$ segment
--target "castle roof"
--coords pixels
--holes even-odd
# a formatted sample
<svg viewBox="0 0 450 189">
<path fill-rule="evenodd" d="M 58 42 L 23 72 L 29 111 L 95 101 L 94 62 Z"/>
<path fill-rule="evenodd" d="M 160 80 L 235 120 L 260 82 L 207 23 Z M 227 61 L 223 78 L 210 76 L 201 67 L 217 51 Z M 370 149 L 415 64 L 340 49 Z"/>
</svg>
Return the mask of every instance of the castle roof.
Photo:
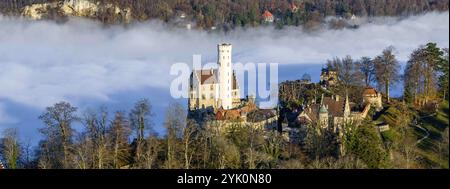
<svg viewBox="0 0 450 189">
<path fill-rule="evenodd" d="M 266 10 L 263 15 L 264 18 L 268 18 L 273 17 L 273 14 L 270 12 Z"/>
<path fill-rule="evenodd" d="M 323 104 L 327 106 L 328 108 L 328 112 L 334 117 L 342 117 L 344 113 L 344 107 L 345 105 L 344 100 L 339 99 L 339 100 L 334 99 L 330 97 L 324 97 L 323 102 Z"/>
<path fill-rule="evenodd" d="M 217 74 L 217 69 L 212 69 L 210 70 L 196 70 L 195 72 L 199 79 L 200 77 L 200 84 L 213 84 L 217 83 L 218 77 L 217 79 L 216 72 Z"/>
<path fill-rule="evenodd" d="M 254 111 L 253 111 L 248 114 L 247 116 L 247 120 L 249 120 L 251 122 L 257 122 L 261 121 L 266 120 L 275 116 L 276 116 L 276 114 L 275 110 L 271 109 L 259 109 Z"/>
<path fill-rule="evenodd" d="M 210 70 L 196 70 L 195 73 L 197 76 L 197 78 L 200 78 L 200 83 L 201 85 L 208 84 L 217 84 L 218 82 L 218 70 L 216 69 L 212 69 Z M 233 90 L 238 88 L 238 84 L 236 76 L 234 72 L 233 71 L 232 84 L 232 88 Z"/>
<path fill-rule="evenodd" d="M 225 110 L 221 108 L 217 111 L 216 116 L 216 120 L 235 120 L 239 119 L 241 114 L 240 115 L 240 110 L 238 109 Z"/>
<path fill-rule="evenodd" d="M 328 113 L 328 110 L 324 107 L 326 106 L 321 106 L 319 110 L 319 113 Z"/>
<path fill-rule="evenodd" d="M 363 92 L 363 94 L 364 96 L 369 95 L 376 95 L 377 93 L 377 92 L 374 88 L 370 87 L 366 88 Z"/>
<path fill-rule="evenodd" d="M 314 104 L 310 106 L 305 109 L 303 113 L 307 115 L 312 122 L 317 122 L 318 118 L 318 114 L 317 113 L 319 110 L 319 104 Z M 303 122 L 310 121 L 305 119 L 300 119 L 300 122 Z M 300 115 L 302 115 L 301 113 Z"/>
<path fill-rule="evenodd" d="M 344 117 L 345 100 L 341 100 L 341 99 L 337 100 L 336 98 L 328 97 L 324 97 L 322 100 L 322 106 L 319 104 L 313 104 L 305 108 L 303 112 L 300 114 L 298 118 L 300 122 L 308 121 L 317 122 L 318 120 L 318 114 L 321 113 L 328 113 L 330 116 L 335 117 Z M 308 120 L 302 119 L 303 115 L 305 115 L 311 120 Z"/>
</svg>

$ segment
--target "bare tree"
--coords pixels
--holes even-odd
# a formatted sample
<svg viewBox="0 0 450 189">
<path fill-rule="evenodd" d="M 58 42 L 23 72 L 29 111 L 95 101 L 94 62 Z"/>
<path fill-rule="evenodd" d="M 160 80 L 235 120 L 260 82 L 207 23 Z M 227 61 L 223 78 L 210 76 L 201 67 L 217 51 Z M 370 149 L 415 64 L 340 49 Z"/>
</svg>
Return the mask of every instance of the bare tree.
<svg viewBox="0 0 450 189">
<path fill-rule="evenodd" d="M 24 168 L 35 168 L 33 164 L 32 153 L 33 153 L 32 149 L 32 145 L 31 140 L 28 139 L 24 144 L 23 146 L 23 150 L 22 161 L 24 165 Z"/>
<path fill-rule="evenodd" d="M 135 149 L 134 148 L 135 155 L 134 153 L 135 162 L 138 164 L 142 164 L 143 160 L 144 162 L 142 155 L 144 150 L 145 144 L 145 131 L 149 131 L 152 132 L 152 123 L 150 119 L 153 116 L 152 107 L 148 99 L 145 99 L 138 101 L 135 105 L 129 116 L 130 118 L 130 122 L 132 127 L 136 132 L 137 138 L 134 145 Z"/>
<path fill-rule="evenodd" d="M 182 106 L 178 103 L 174 103 L 169 105 L 169 107 L 166 113 L 165 120 L 164 124 L 167 131 L 167 154 L 166 167 L 170 169 L 171 168 L 175 168 L 179 166 L 179 161 L 178 163 L 176 158 L 178 150 L 177 148 L 179 140 L 182 136 L 182 128 L 185 127 L 186 121 L 186 114 Z"/>
<path fill-rule="evenodd" d="M 343 86 L 345 90 L 348 90 L 351 86 L 356 85 L 360 85 L 363 76 L 362 75 L 357 64 L 353 60 L 350 55 L 345 57 L 341 59 L 337 57 L 327 61 L 327 65 L 329 69 L 334 70 L 338 71 L 337 72 L 339 83 Z"/>
<path fill-rule="evenodd" d="M 361 73 L 363 74 L 364 78 L 364 82 L 367 88 L 368 87 L 369 87 L 374 78 L 373 79 L 375 72 L 374 64 L 371 58 L 367 57 L 361 57 L 361 58 L 357 63 L 357 64 L 359 67 Z"/>
<path fill-rule="evenodd" d="M 193 145 L 196 141 L 198 137 L 198 132 L 197 134 L 198 129 L 198 125 L 195 124 L 192 120 L 188 120 L 187 123 L 182 129 L 183 134 L 182 139 L 184 155 L 185 165 L 184 169 L 190 169 L 193 156 L 196 151 L 196 147 Z"/>
<path fill-rule="evenodd" d="M 385 95 L 388 103 L 389 101 L 390 103 L 390 87 L 396 83 L 400 78 L 399 73 L 400 66 L 394 55 L 394 46 L 390 46 L 383 50 L 383 51 L 381 55 L 377 56 L 374 60 L 375 70 L 376 80 L 380 88 L 384 87 L 385 91 Z"/>
<path fill-rule="evenodd" d="M 136 103 L 133 109 L 130 113 L 130 119 L 131 125 L 136 132 L 138 141 L 143 141 L 145 138 L 145 131 L 147 130 L 151 130 L 151 122 L 150 117 L 153 116 L 152 107 L 148 99 L 142 99 Z"/>
<path fill-rule="evenodd" d="M 111 123 L 111 125 L 107 131 L 107 136 L 109 145 L 108 146 L 109 150 L 107 150 L 111 152 L 112 167 L 116 169 L 129 164 L 130 153 L 129 148 L 128 139 L 131 133 L 131 129 L 129 124 L 125 117 L 123 112 L 116 112 L 113 120 Z"/>
<path fill-rule="evenodd" d="M 86 133 L 82 133 L 78 134 L 72 148 L 73 150 L 73 157 L 74 167 L 78 169 L 88 169 L 92 168 L 93 162 L 92 150 L 94 145 L 93 144 L 92 140 L 88 137 Z"/>
<path fill-rule="evenodd" d="M 71 126 L 73 122 L 78 120 L 78 118 L 75 114 L 77 108 L 72 106 L 66 102 L 60 102 L 51 107 L 47 107 L 46 110 L 39 118 L 45 123 L 46 127 L 39 131 L 46 136 L 47 140 L 51 141 L 50 144 L 62 144 L 55 149 L 62 151 L 62 157 L 56 157 L 62 164 L 62 168 L 70 168 L 70 160 L 73 130 Z M 58 153 L 58 151 L 50 151 L 50 153 Z"/>
<path fill-rule="evenodd" d="M 161 149 L 161 145 L 156 135 L 152 134 L 148 136 L 145 142 L 145 145 L 143 153 L 143 163 L 142 167 L 147 169 L 151 169 L 153 168 L 156 161 L 159 153 Z"/>
<path fill-rule="evenodd" d="M 107 120 L 108 114 L 106 108 L 102 107 L 100 110 L 100 115 L 98 115 L 96 111 L 90 110 L 84 113 L 83 119 L 83 123 L 86 128 L 86 137 L 89 137 L 89 145 L 91 145 L 91 149 L 89 155 L 92 157 L 89 159 L 93 160 L 90 163 L 93 168 L 102 169 L 107 164 L 106 160 L 107 152 L 106 129 L 107 131 L 108 118 Z"/>
</svg>

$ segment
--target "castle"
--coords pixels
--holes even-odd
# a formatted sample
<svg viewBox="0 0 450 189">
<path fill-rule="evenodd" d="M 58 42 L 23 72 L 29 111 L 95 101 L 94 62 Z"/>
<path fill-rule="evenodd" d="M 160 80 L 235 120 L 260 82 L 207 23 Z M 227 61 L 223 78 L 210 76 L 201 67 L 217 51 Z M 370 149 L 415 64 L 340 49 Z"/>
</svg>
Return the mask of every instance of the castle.
<svg viewBox="0 0 450 189">
<path fill-rule="evenodd" d="M 252 95 L 242 99 L 240 97 L 240 90 L 236 75 L 232 68 L 232 45 L 228 43 L 223 43 L 217 45 L 218 56 L 217 65 L 218 69 L 200 70 L 195 70 L 191 73 L 190 78 L 189 97 L 188 101 L 189 107 L 189 117 L 197 120 L 216 129 L 221 132 L 225 131 L 229 128 L 237 125 L 242 126 L 246 126 L 264 130 L 267 129 L 276 129 L 278 113 L 274 109 L 261 109 L 257 107 L 255 97 Z"/>
<path fill-rule="evenodd" d="M 363 103 L 367 103 L 372 105 L 377 111 L 381 110 L 383 108 L 382 103 L 382 96 L 380 92 L 376 91 L 377 90 L 371 87 L 367 87 L 363 92 Z"/>
<path fill-rule="evenodd" d="M 337 73 L 336 71 L 328 68 L 323 68 L 321 71 L 320 80 L 320 84 L 325 87 L 332 86 L 336 85 L 338 80 Z"/>
<path fill-rule="evenodd" d="M 232 45 L 228 43 L 223 43 L 217 45 L 218 55 L 217 65 L 218 63 L 218 69 L 202 70 L 194 70 L 190 76 L 189 99 L 189 109 L 192 110 L 211 108 L 215 110 L 222 108 L 226 110 L 232 109 L 241 104 L 240 92 L 236 75 L 232 68 Z"/>
<path fill-rule="evenodd" d="M 363 120 L 367 115 L 371 107 L 371 103 L 366 103 L 361 110 L 352 111 L 352 106 L 355 106 L 349 100 L 347 95 L 345 99 L 341 99 L 339 95 L 335 95 L 330 97 L 324 97 L 323 95 L 320 104 L 312 104 L 308 106 L 298 115 L 297 120 L 301 126 L 308 125 L 312 123 L 316 123 L 319 126 L 324 129 L 330 129 L 339 132 L 345 124 L 349 124 L 358 122 Z"/>
</svg>

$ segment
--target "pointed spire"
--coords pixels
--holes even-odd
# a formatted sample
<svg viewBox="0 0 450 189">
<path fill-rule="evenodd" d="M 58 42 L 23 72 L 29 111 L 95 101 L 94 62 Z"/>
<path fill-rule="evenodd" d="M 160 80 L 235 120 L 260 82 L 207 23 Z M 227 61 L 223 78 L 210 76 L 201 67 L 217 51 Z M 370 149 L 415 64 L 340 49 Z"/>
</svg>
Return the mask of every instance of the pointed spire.
<svg viewBox="0 0 450 189">
<path fill-rule="evenodd" d="M 345 103 L 344 108 L 344 117 L 349 117 L 350 115 L 350 107 L 349 103 L 348 94 L 346 93 Z"/>
</svg>

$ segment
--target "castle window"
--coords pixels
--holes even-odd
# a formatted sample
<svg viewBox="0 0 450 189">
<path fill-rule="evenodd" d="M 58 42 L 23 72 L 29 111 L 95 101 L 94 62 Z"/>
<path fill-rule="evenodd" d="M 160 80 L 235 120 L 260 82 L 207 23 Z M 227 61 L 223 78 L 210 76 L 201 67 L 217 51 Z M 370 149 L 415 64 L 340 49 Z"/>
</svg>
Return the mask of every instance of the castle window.
<svg viewBox="0 0 450 189">
<path fill-rule="evenodd" d="M 210 95 L 210 99 L 214 99 L 214 94 L 212 92 Z"/>
<path fill-rule="evenodd" d="M 206 99 L 206 98 L 204 94 L 202 96 L 203 101 L 204 100 Z"/>
<path fill-rule="evenodd" d="M 212 91 L 214 89 L 213 85 L 211 85 L 210 88 Z"/>
</svg>

